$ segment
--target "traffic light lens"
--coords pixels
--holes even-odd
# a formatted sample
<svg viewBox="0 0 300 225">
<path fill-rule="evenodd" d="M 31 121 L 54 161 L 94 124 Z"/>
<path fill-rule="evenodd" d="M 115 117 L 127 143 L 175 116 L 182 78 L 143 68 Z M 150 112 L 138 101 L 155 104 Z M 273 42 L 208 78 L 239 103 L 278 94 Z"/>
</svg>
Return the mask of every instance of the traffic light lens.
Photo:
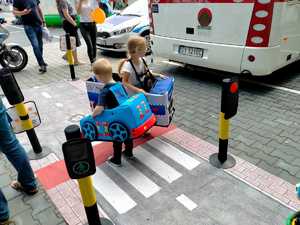
<svg viewBox="0 0 300 225">
<path fill-rule="evenodd" d="M 235 82 L 231 84 L 230 88 L 230 92 L 232 93 L 236 93 L 238 90 L 238 86 L 237 82 Z"/>
</svg>

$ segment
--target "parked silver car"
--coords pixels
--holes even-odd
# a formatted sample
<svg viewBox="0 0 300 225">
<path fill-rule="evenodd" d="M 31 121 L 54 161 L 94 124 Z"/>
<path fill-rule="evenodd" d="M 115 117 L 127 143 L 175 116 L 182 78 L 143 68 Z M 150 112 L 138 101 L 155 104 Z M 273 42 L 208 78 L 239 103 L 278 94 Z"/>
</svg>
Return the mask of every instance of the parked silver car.
<svg viewBox="0 0 300 225">
<path fill-rule="evenodd" d="M 150 37 L 150 28 L 148 14 L 148 4 L 147 0 L 138 0 L 132 4 L 122 11 L 119 15 L 115 15 L 108 17 L 104 23 L 97 25 L 97 45 L 99 49 L 103 50 L 119 52 L 126 52 L 126 46 L 128 38 L 132 35 L 137 35 L 145 37 L 149 47 Z"/>
</svg>

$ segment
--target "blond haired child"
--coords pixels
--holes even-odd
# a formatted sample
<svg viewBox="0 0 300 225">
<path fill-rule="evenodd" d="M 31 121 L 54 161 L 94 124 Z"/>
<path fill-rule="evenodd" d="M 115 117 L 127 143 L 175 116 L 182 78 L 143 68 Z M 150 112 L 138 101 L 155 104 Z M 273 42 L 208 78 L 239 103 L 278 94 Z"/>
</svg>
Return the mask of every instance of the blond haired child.
<svg viewBox="0 0 300 225">
<path fill-rule="evenodd" d="M 124 85 L 129 91 L 134 93 L 143 92 L 149 92 L 154 81 L 154 76 L 150 71 L 144 58 L 147 50 L 146 40 L 143 37 L 135 36 L 129 38 L 127 45 L 128 51 L 128 59 L 121 61 L 118 71 L 122 79 Z M 163 78 L 165 77 L 157 74 L 155 76 L 159 76 Z"/>
<path fill-rule="evenodd" d="M 117 84 L 112 78 L 112 66 L 110 62 L 106 59 L 99 59 L 94 62 L 92 69 L 98 81 L 104 83 L 104 86 L 100 93 L 98 101 L 96 106 L 92 113 L 92 116 L 95 117 L 103 112 L 104 109 L 111 109 L 116 107 L 119 105 L 118 101 L 115 96 L 110 90 L 111 87 Z M 115 166 L 121 166 L 122 143 L 123 142 L 113 141 L 113 151 L 114 149 L 113 157 L 108 160 Z M 134 157 L 132 152 L 133 148 L 133 140 L 129 139 L 124 141 L 125 149 L 124 153 L 126 157 L 130 158 Z"/>
</svg>

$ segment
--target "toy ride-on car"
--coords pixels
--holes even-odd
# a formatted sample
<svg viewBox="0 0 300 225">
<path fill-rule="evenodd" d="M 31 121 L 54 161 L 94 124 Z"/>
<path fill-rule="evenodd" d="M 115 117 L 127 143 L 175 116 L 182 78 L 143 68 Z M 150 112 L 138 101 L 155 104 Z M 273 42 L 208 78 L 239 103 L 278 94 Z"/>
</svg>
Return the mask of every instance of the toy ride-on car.
<svg viewBox="0 0 300 225">
<path fill-rule="evenodd" d="M 91 115 L 84 117 L 80 122 L 80 126 L 84 137 L 89 139 L 92 141 L 117 141 L 122 142 L 128 139 L 133 139 L 138 137 L 142 135 L 148 130 L 156 123 L 156 119 L 154 115 L 151 110 L 147 100 L 144 94 L 140 93 L 133 96 L 129 98 L 128 97 L 118 98 L 119 106 L 112 109 L 106 109 L 99 115 L 93 118 Z"/>
<path fill-rule="evenodd" d="M 154 84 L 150 91 L 146 94 L 150 107 L 156 118 L 156 126 L 160 126 L 165 127 L 169 126 L 172 120 L 175 111 L 173 94 L 174 88 L 174 77 L 167 77 L 163 79 L 159 78 L 155 80 Z M 100 81 L 99 83 L 93 75 L 86 82 L 87 91 L 90 102 L 91 108 L 93 108 L 98 99 L 100 92 L 104 85 Z"/>
<path fill-rule="evenodd" d="M 156 78 L 155 82 L 150 90 L 146 95 L 152 111 L 156 117 L 157 122 L 156 123 L 157 126 L 168 127 L 171 122 L 175 112 L 174 103 L 173 93 L 174 89 L 174 78 L 172 77 L 167 77 L 163 78 Z"/>
</svg>

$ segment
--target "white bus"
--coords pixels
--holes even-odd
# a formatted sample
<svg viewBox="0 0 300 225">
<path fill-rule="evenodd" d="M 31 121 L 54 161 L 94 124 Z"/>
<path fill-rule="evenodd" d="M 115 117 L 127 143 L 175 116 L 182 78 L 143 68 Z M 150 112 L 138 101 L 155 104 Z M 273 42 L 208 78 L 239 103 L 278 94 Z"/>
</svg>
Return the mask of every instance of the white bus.
<svg viewBox="0 0 300 225">
<path fill-rule="evenodd" d="M 300 0 L 149 0 L 149 13 L 151 32 L 152 48 L 154 55 L 160 56 L 176 62 L 231 72 L 236 73 L 249 73 L 253 75 L 259 76 L 271 74 L 274 71 L 300 59 Z"/>
</svg>

